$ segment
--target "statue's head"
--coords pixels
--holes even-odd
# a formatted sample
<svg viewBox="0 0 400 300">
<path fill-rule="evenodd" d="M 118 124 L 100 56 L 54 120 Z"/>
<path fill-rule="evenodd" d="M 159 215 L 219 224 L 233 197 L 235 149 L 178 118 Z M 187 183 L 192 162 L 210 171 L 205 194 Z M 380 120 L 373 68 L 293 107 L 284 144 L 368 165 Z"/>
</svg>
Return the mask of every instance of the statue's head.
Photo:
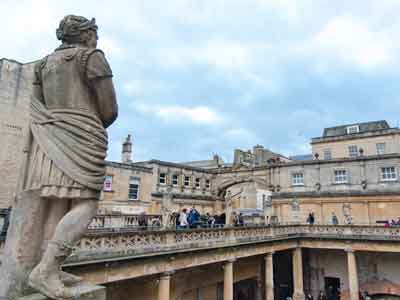
<svg viewBox="0 0 400 300">
<path fill-rule="evenodd" d="M 96 48 L 98 38 L 97 33 L 98 25 L 97 27 L 94 17 L 90 20 L 86 19 L 85 17 L 72 15 L 67 15 L 60 21 L 59 27 L 56 31 L 57 38 L 63 42 L 63 44 L 81 44 L 91 48 Z"/>
</svg>

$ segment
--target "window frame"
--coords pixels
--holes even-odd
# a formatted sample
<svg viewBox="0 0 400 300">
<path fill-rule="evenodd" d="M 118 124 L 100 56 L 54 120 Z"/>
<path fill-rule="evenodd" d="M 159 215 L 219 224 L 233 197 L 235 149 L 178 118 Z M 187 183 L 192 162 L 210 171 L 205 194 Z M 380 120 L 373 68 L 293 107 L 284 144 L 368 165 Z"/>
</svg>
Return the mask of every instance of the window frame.
<svg viewBox="0 0 400 300">
<path fill-rule="evenodd" d="M 205 187 L 206 189 L 210 189 L 211 185 L 211 180 L 210 179 L 206 179 L 205 182 Z"/>
<path fill-rule="evenodd" d="M 346 128 L 347 134 L 352 134 L 359 133 L 359 125 L 350 125 L 352 126 L 347 126 Z M 355 130 L 353 133 L 352 130 L 355 129 Z"/>
<path fill-rule="evenodd" d="M 184 187 L 190 187 L 191 185 L 191 176 L 185 175 L 184 176 Z"/>
<path fill-rule="evenodd" d="M 331 149 L 324 149 L 323 152 L 323 156 L 324 160 L 331 160 L 332 158 L 332 153 Z M 327 155 L 325 154 L 329 153 L 329 158 L 327 158 Z"/>
<path fill-rule="evenodd" d="M 158 183 L 161 185 L 166 185 L 167 183 L 167 173 L 164 172 L 160 172 L 158 178 Z M 161 182 L 162 178 L 162 174 L 163 176 L 164 174 L 163 179 L 164 182 Z"/>
<path fill-rule="evenodd" d="M 112 192 L 113 190 L 113 177 L 115 176 L 111 175 L 106 175 L 104 180 L 103 187 L 103 191 L 106 192 Z M 107 179 L 111 179 L 110 182 L 110 188 L 106 188 L 107 183 Z"/>
<path fill-rule="evenodd" d="M 383 182 L 390 182 L 397 181 L 398 179 L 397 170 L 395 166 L 382 166 L 384 167 L 380 167 L 380 181 Z M 388 178 L 384 178 L 384 175 L 386 174 L 394 174 L 394 177 Z M 393 169 L 393 172 L 389 173 L 386 173 L 383 170 L 385 169 Z"/>
<path fill-rule="evenodd" d="M 348 148 L 348 154 L 350 158 L 354 158 L 359 156 L 359 150 L 357 145 L 349 145 Z M 354 147 L 356 151 L 354 152 L 351 151 L 350 149 L 353 148 L 354 150 Z M 352 153 L 354 154 L 353 156 Z"/>
<path fill-rule="evenodd" d="M 194 185 L 196 189 L 200 189 L 201 187 L 201 178 L 197 177 L 195 179 L 195 185 Z"/>
<path fill-rule="evenodd" d="M 296 171 L 291 173 L 291 182 L 292 186 L 304 186 L 304 172 L 302 171 Z M 302 176 L 297 176 L 297 175 L 301 175 Z M 301 181 L 298 180 L 301 178 Z"/>
<path fill-rule="evenodd" d="M 377 155 L 384 155 L 386 151 L 386 143 L 384 142 L 380 142 L 382 143 L 376 143 L 376 149 Z M 379 146 L 383 146 L 383 147 L 381 150 Z M 384 151 L 381 151 L 382 150 Z"/>
<path fill-rule="evenodd" d="M 334 183 L 337 184 L 348 184 L 349 182 L 349 177 L 348 170 L 346 169 L 335 169 L 334 172 Z M 335 174 L 338 172 L 344 172 L 344 175 L 346 176 Z M 341 178 L 339 177 L 345 178 L 343 181 L 343 179 L 339 181 L 338 178 Z"/>
<path fill-rule="evenodd" d="M 172 186 L 178 186 L 179 184 L 179 175 L 177 174 L 172 174 L 171 178 L 171 182 Z M 176 183 L 175 181 L 176 178 Z"/>
<path fill-rule="evenodd" d="M 128 190 L 128 201 L 139 201 L 140 197 L 140 178 L 131 176 L 129 179 Z M 135 188 L 131 186 L 136 186 L 136 198 L 131 197 L 131 190 Z"/>
</svg>

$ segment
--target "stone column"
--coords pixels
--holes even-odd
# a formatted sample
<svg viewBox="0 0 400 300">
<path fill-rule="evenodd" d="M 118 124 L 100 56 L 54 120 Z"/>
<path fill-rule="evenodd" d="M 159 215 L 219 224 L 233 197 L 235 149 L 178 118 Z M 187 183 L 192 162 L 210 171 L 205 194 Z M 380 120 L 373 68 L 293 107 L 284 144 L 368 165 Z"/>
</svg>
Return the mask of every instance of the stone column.
<svg viewBox="0 0 400 300">
<path fill-rule="evenodd" d="M 224 271 L 224 300 L 233 300 L 233 284 L 234 286 L 233 278 L 233 264 L 234 260 L 230 260 L 226 262 L 223 267 Z"/>
<path fill-rule="evenodd" d="M 168 272 L 164 273 L 160 276 L 158 290 L 158 300 L 170 300 L 170 288 L 171 272 Z"/>
<path fill-rule="evenodd" d="M 274 252 L 270 252 L 269 254 L 268 252 L 265 258 L 266 263 L 265 266 L 265 296 L 266 300 L 274 300 L 274 288 L 273 269 L 273 256 Z"/>
<path fill-rule="evenodd" d="M 348 270 L 349 284 L 349 288 L 350 300 L 358 300 L 359 298 L 359 288 L 358 279 L 357 266 L 355 254 L 354 250 L 350 249 L 346 249 L 347 255 Z"/>
<path fill-rule="evenodd" d="M 292 261 L 293 265 L 293 282 L 294 288 L 293 297 L 292 295 L 293 300 L 304 300 L 305 298 L 303 286 L 303 276 L 302 255 L 302 250 L 299 246 L 297 248 L 293 250 L 293 257 Z"/>
</svg>

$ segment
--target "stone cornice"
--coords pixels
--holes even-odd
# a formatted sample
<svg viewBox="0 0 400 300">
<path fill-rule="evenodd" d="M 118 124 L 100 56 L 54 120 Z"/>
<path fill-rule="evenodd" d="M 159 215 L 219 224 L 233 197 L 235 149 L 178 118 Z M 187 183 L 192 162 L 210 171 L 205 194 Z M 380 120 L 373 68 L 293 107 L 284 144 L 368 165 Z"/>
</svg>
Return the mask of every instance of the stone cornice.
<svg viewBox="0 0 400 300">
<path fill-rule="evenodd" d="M 125 163 L 110 161 L 106 161 L 106 166 L 110 166 L 110 167 L 126 169 L 132 170 L 141 171 L 148 173 L 153 173 L 153 171 L 151 167 L 147 167 L 133 163 Z"/>
<path fill-rule="evenodd" d="M 353 197 L 376 196 L 400 196 L 400 191 L 377 191 L 373 190 L 363 191 L 359 191 L 353 190 L 355 191 L 346 191 L 342 192 L 338 191 L 332 192 L 292 192 L 272 193 L 271 198 L 275 199 L 300 198 L 317 198 L 346 197 L 348 196 Z"/>
<path fill-rule="evenodd" d="M 185 194 L 173 193 L 173 198 L 174 200 L 183 199 L 188 199 L 204 201 L 216 201 L 221 199 L 217 197 L 209 195 L 201 195 Z M 151 196 L 154 197 L 158 198 L 162 198 L 163 194 L 164 193 L 152 193 Z"/>
</svg>

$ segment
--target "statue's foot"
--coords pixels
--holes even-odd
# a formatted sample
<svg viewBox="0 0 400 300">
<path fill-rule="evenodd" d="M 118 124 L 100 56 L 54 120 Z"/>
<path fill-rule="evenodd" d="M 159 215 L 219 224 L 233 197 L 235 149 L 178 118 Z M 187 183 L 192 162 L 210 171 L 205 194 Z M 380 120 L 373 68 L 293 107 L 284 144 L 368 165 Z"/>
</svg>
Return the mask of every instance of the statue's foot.
<svg viewBox="0 0 400 300">
<path fill-rule="evenodd" d="M 65 287 L 61 280 L 58 272 L 49 273 L 41 269 L 40 263 L 32 272 L 29 277 L 29 281 L 28 282 L 29 286 L 46 296 L 52 299 L 61 300 L 72 299 L 74 298 L 74 294 L 70 289 Z"/>
<path fill-rule="evenodd" d="M 69 286 L 77 284 L 81 282 L 82 282 L 82 278 L 66 272 L 60 271 L 59 273 L 60 279 L 65 285 L 69 285 Z"/>
</svg>

